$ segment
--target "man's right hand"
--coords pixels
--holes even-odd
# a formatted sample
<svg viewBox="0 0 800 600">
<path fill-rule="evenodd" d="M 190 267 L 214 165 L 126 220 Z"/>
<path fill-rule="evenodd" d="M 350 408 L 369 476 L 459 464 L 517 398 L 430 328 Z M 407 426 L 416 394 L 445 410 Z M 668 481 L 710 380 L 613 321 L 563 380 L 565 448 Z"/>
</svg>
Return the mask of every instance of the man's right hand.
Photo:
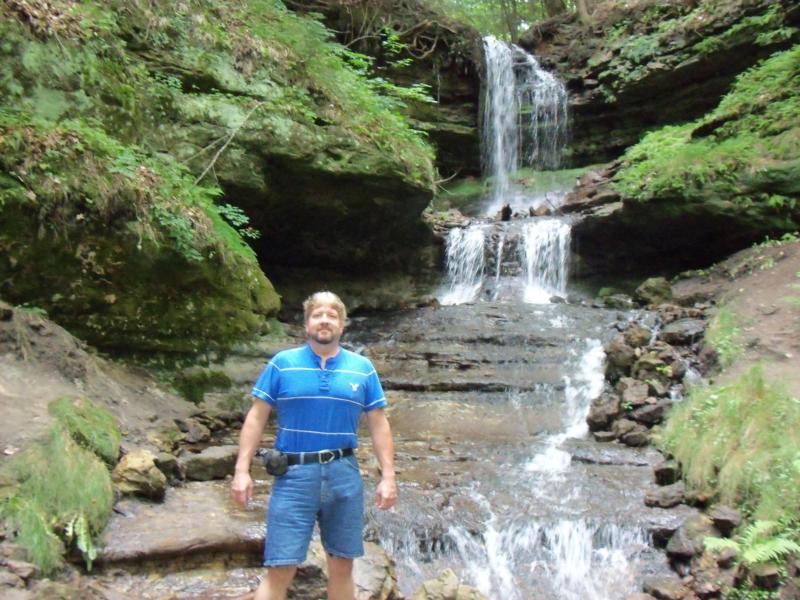
<svg viewBox="0 0 800 600">
<path fill-rule="evenodd" d="M 231 488 L 231 494 L 235 502 L 242 507 L 246 508 L 252 498 L 253 492 L 253 482 L 249 472 L 243 472 L 236 472 L 232 481 Z"/>
</svg>

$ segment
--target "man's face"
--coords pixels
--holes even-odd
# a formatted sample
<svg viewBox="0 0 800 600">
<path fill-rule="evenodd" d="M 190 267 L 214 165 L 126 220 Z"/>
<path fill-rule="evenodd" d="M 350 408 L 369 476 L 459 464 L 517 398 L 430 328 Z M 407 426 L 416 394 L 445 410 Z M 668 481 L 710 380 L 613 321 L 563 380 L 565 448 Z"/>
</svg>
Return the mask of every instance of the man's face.
<svg viewBox="0 0 800 600">
<path fill-rule="evenodd" d="M 314 308 L 310 313 L 306 321 L 305 326 L 306 335 L 312 340 L 319 344 L 338 344 L 344 329 L 344 324 L 341 320 L 335 308 L 330 305 L 321 304 Z"/>
</svg>

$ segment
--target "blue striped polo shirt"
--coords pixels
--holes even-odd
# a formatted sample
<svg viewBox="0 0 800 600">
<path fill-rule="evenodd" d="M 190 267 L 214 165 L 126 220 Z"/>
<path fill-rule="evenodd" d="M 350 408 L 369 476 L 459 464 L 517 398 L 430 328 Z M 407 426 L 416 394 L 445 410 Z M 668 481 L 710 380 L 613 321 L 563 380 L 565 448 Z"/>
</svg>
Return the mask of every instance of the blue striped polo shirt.
<svg viewBox="0 0 800 600">
<path fill-rule="evenodd" d="M 306 344 L 300 347 L 279 352 L 265 367 L 252 390 L 252 395 L 265 401 L 277 410 L 278 432 L 275 448 L 283 452 L 312 452 L 329 449 L 358 447 L 357 430 L 361 414 L 387 405 L 382 387 L 374 367 L 369 359 L 340 347 L 338 354 L 326 360 L 325 368 L 321 368 L 321 358 Z"/>
</svg>

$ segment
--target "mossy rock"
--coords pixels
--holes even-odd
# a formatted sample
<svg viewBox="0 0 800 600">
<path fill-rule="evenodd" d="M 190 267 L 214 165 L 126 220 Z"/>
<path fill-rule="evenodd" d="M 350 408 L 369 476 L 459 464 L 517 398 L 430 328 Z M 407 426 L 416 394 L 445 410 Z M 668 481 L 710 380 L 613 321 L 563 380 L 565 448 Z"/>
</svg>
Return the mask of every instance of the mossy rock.
<svg viewBox="0 0 800 600">
<path fill-rule="evenodd" d="M 221 391 L 228 390 L 232 384 L 230 377 L 224 372 L 219 370 L 199 367 L 194 367 L 183 370 L 175 377 L 174 384 L 180 393 L 189 401 L 198 404 L 203 401 L 205 393 L 211 391 Z"/>
<path fill-rule="evenodd" d="M 94 404 L 91 400 L 84 398 L 61 398 L 51 403 L 48 408 L 50 413 L 61 423 L 77 443 L 95 454 L 111 467 L 116 463 L 119 456 L 121 433 L 112 414 L 107 410 Z"/>
</svg>

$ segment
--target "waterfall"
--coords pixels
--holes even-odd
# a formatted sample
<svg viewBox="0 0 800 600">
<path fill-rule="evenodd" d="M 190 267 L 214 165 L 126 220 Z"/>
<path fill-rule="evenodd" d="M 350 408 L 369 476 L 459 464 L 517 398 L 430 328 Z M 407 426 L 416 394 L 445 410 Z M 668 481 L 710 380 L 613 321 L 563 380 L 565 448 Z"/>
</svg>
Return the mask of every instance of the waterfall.
<svg viewBox="0 0 800 600">
<path fill-rule="evenodd" d="M 567 95 L 563 83 L 554 75 L 542 69 L 537 60 L 519 47 L 488 36 L 484 40 L 486 73 L 482 123 L 482 158 L 485 170 L 492 180 L 486 216 L 493 217 L 506 203 L 515 211 L 525 213 L 542 205 L 556 207 L 565 192 L 555 187 L 536 196 L 527 195 L 513 184 L 512 176 L 521 166 L 532 165 L 539 169 L 557 169 L 567 134 Z M 519 293 L 524 301 L 530 303 L 548 303 L 552 295 L 565 295 L 569 241 L 569 227 L 565 221 L 553 219 L 535 219 L 522 229 L 506 230 L 503 223 L 496 246 L 486 223 L 450 232 L 446 244 L 447 283 L 439 298 L 442 304 L 456 304 L 474 301 L 485 284 L 495 289 L 489 295 L 494 299 L 509 293 Z M 485 256 L 494 257 L 494 277 L 484 282 Z M 503 263 L 503 252 L 511 254 L 515 245 L 519 256 L 519 265 Z M 504 276 L 522 278 L 520 283 L 506 285 L 500 280 Z M 493 246 L 484 248 L 477 247 L 479 242 Z"/>
<path fill-rule="evenodd" d="M 446 257 L 448 284 L 448 291 L 440 298 L 441 303 L 445 305 L 466 303 L 474 300 L 482 287 L 485 267 L 484 247 L 485 229 L 479 225 L 462 229 L 456 227 L 450 231 L 446 243 Z"/>
<path fill-rule="evenodd" d="M 528 303 L 547 303 L 552 295 L 564 295 L 566 291 L 567 271 L 571 229 L 567 222 L 556 219 L 535 219 L 525 225 L 523 247 L 525 280 L 524 301 Z"/>
<path fill-rule="evenodd" d="M 511 184 L 511 175 L 524 165 L 530 165 L 540 169 L 554 169 L 559 167 L 563 148 L 567 137 L 567 95 L 565 86 L 557 77 L 541 68 L 537 60 L 519 47 L 488 36 L 484 40 L 486 72 L 482 130 L 482 158 L 485 171 L 492 179 L 488 214 L 494 214 L 506 203 L 514 205 L 515 191 Z"/>
</svg>

